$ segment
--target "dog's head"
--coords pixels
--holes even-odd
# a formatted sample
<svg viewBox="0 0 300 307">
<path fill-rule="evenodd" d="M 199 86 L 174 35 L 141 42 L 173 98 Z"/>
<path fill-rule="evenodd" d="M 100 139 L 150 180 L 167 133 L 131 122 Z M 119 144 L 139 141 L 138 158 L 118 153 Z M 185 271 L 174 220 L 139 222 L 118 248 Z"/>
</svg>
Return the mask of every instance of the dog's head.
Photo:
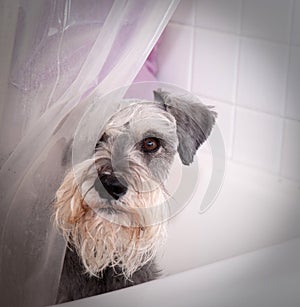
<svg viewBox="0 0 300 307">
<path fill-rule="evenodd" d="M 118 111 L 110 118 L 101 132 L 92 157 L 75 166 L 66 176 L 56 195 L 55 209 L 56 223 L 63 232 L 66 239 L 76 250 L 88 272 L 92 274 L 99 274 L 108 266 L 119 266 L 123 269 L 123 273 L 128 277 L 155 256 L 157 249 L 165 239 L 165 223 L 161 223 L 168 217 L 168 208 L 165 202 L 168 196 L 164 184 L 176 153 L 178 152 L 183 164 L 188 165 L 192 162 L 196 151 L 209 135 L 215 120 L 216 113 L 199 102 L 192 101 L 189 97 L 175 95 L 159 90 L 154 92 L 155 101 L 133 101 Z"/>
</svg>

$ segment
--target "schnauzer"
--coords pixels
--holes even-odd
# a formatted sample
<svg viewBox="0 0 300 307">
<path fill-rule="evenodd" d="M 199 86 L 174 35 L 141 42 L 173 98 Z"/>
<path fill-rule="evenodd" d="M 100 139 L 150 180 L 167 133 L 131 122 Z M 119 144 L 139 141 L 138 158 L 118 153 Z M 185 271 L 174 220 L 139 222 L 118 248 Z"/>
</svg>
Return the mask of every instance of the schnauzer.
<svg viewBox="0 0 300 307">
<path fill-rule="evenodd" d="M 154 91 L 154 101 L 132 99 L 109 119 L 99 137 L 92 157 L 76 165 L 66 176 L 56 194 L 55 207 L 55 221 L 68 244 L 63 266 L 57 298 L 57 303 L 74 300 L 134 285 L 157 278 L 159 273 L 154 260 L 157 251 L 166 239 L 166 221 L 168 217 L 168 209 L 167 200 L 169 196 L 164 186 L 174 155 L 178 152 L 183 165 L 190 165 L 198 148 L 206 139 L 210 133 L 215 121 L 216 113 L 198 101 L 191 101 L 189 97 L 173 94 L 160 90 Z"/>
</svg>

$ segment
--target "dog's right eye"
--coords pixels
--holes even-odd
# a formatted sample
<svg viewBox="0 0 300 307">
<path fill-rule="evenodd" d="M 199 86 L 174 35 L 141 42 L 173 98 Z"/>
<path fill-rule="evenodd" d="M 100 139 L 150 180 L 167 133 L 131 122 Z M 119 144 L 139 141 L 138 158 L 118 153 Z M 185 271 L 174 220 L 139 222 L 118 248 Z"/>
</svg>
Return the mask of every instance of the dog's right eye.
<svg viewBox="0 0 300 307">
<path fill-rule="evenodd" d="M 150 153 L 155 152 L 160 148 L 160 143 L 159 139 L 152 137 L 148 137 L 150 138 L 145 138 L 142 142 L 142 151 L 146 153 Z"/>
</svg>

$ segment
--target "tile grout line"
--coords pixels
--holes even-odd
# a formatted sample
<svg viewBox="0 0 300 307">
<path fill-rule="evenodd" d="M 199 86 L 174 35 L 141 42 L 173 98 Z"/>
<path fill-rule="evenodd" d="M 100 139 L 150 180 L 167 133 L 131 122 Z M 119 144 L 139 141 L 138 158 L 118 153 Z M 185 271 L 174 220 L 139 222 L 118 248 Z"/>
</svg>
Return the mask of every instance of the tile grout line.
<svg viewBox="0 0 300 307">
<path fill-rule="evenodd" d="M 239 19 L 238 41 L 237 60 L 236 58 L 235 77 L 236 77 L 235 84 L 234 95 L 233 112 L 232 127 L 232 131 L 230 149 L 229 159 L 233 161 L 234 161 L 234 147 L 236 143 L 236 137 L 237 115 L 238 97 L 239 77 L 239 73 L 241 56 L 242 40 L 242 26 L 244 14 L 244 5 L 243 0 L 241 0 L 240 4 Z"/>
<path fill-rule="evenodd" d="M 170 24 L 187 27 L 193 27 L 197 29 L 202 29 L 202 30 L 226 35 L 235 36 L 242 33 L 238 33 L 231 31 L 227 31 L 220 29 L 210 27 L 206 26 L 189 24 L 181 22 L 175 21 L 170 21 Z M 277 39 L 273 39 L 266 37 L 261 37 L 253 35 L 247 34 L 242 34 L 243 37 L 246 38 L 254 40 L 264 41 L 264 42 L 276 44 L 281 45 L 287 45 L 288 42 L 284 42 L 283 40 Z M 291 45 L 300 47 L 300 44 L 293 42 L 292 41 Z"/>
<path fill-rule="evenodd" d="M 245 167 L 249 167 L 253 169 L 258 170 L 265 173 L 275 177 L 278 178 L 277 173 L 274 171 L 270 170 L 270 169 L 258 166 L 256 164 L 238 159 L 234 160 L 230 160 L 232 163 L 244 166 Z M 290 182 L 296 185 L 300 188 L 299 182 L 300 181 L 292 177 L 286 176 L 282 175 L 279 180 L 289 181 Z"/>
<path fill-rule="evenodd" d="M 193 2 L 193 7 L 192 26 L 192 35 L 191 48 L 189 56 L 189 63 L 188 82 L 188 89 L 191 93 L 192 91 L 194 67 L 194 58 L 195 40 L 196 32 L 195 28 L 196 12 L 196 4 L 194 0 Z"/>
<path fill-rule="evenodd" d="M 204 99 L 213 100 L 226 105 L 228 106 L 235 107 L 239 109 L 241 109 L 253 112 L 260 113 L 260 114 L 278 118 L 279 119 L 285 119 L 290 120 L 296 122 L 300 122 L 300 120 L 299 119 L 287 116 L 284 116 L 280 114 L 271 113 L 271 112 L 255 108 L 256 107 L 248 106 L 244 106 L 236 105 L 229 101 L 216 97 L 210 96 L 203 94 L 200 92 L 198 92 L 197 95 L 202 98 Z"/>
<path fill-rule="evenodd" d="M 286 124 L 287 116 L 286 118 L 287 110 L 288 86 L 289 82 L 289 70 L 291 62 L 291 49 L 292 51 L 291 45 L 292 37 L 293 23 L 295 16 L 295 0 L 292 0 L 290 7 L 290 19 L 288 41 L 288 56 L 286 72 L 285 88 L 284 103 L 283 107 L 281 111 L 282 119 L 282 131 L 279 142 L 280 142 L 279 163 L 277 171 L 278 171 L 278 176 L 279 180 L 283 175 L 283 171 L 282 167 L 283 161 L 284 139 L 284 138 L 286 131 Z"/>
</svg>

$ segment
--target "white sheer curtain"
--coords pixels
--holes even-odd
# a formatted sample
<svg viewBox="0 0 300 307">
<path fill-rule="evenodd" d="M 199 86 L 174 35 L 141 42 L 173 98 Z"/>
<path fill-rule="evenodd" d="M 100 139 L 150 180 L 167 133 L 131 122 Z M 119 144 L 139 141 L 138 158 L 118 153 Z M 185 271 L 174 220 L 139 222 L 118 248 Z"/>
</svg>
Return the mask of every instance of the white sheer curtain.
<svg viewBox="0 0 300 307">
<path fill-rule="evenodd" d="M 95 95 L 102 96 L 114 89 L 132 82 L 155 44 L 178 4 L 177 0 L 152 1 L 130 0 L 126 1 L 92 0 L 51 0 L 47 1 L 33 0 L 4 0 L 1 5 L 0 24 L 1 67 L 0 88 L 1 105 L 0 110 L 0 253 L 1 306 L 40 306 L 53 303 L 55 298 L 65 245 L 53 228 L 51 217 L 51 202 L 64 172 L 69 165 L 64 157 L 80 119 Z M 120 99 L 121 92 L 117 90 L 115 99 Z"/>
</svg>

